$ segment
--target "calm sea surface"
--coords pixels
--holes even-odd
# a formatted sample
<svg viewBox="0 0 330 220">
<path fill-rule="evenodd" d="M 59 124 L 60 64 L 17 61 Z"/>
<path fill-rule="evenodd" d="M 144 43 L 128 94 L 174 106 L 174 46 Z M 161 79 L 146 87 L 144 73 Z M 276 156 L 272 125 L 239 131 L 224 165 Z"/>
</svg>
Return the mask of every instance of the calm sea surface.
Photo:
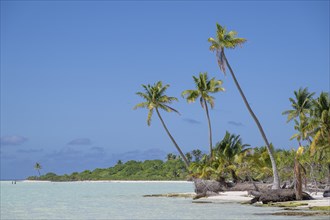
<svg viewBox="0 0 330 220">
<path fill-rule="evenodd" d="M 277 208 L 264 208 L 247 205 L 241 205 L 236 203 L 210 204 L 202 204 L 192 203 L 192 199 L 178 198 L 159 198 L 142 197 L 146 194 L 153 194 L 179 192 L 193 192 L 193 184 L 188 182 L 119 182 L 66 182 L 62 183 L 44 182 L 18 182 L 14 184 L 10 181 L 1 181 L 1 220 L 8 219 L 99 219 L 255 219 L 301 219 L 301 217 L 286 217 L 266 215 L 255 215 L 262 213 L 270 213 L 281 210 Z M 329 219 L 326 217 L 313 217 L 309 219 Z M 303 217 L 304 220 L 309 218 Z"/>
</svg>

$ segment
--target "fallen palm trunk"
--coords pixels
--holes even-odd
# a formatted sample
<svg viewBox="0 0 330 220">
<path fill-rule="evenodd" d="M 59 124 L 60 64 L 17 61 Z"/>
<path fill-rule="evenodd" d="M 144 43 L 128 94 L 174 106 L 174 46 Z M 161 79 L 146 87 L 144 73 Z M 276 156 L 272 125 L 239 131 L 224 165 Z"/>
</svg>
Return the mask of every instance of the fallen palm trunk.
<svg viewBox="0 0 330 220">
<path fill-rule="evenodd" d="M 270 189 L 272 185 L 272 184 L 259 183 L 247 182 L 242 182 L 236 183 L 220 181 L 212 180 L 194 179 L 195 191 L 196 194 L 210 192 L 216 193 L 224 191 L 247 191 L 254 190 L 256 185 L 259 189 L 263 190 Z"/>
<path fill-rule="evenodd" d="M 194 179 L 195 191 L 196 195 L 193 199 L 200 199 L 198 198 L 206 197 L 218 194 L 219 192 L 230 191 L 249 191 L 254 190 L 256 185 L 259 189 L 265 190 L 269 189 L 271 186 L 271 184 L 255 183 L 244 182 L 242 183 L 236 183 L 221 181 L 212 180 Z"/>
<path fill-rule="evenodd" d="M 223 191 L 227 188 L 225 182 L 221 182 L 213 180 L 195 179 L 194 178 L 195 192 L 197 194 L 205 194 L 205 196 L 208 192 L 217 193 Z"/>
<path fill-rule="evenodd" d="M 297 200 L 295 190 L 291 189 L 274 189 L 276 190 L 258 191 L 250 191 L 250 194 L 254 196 L 256 196 L 249 202 L 252 204 L 256 202 L 261 202 L 264 204 L 266 204 L 272 202 L 276 202 L 293 201 Z M 302 192 L 302 200 L 312 200 L 313 198 L 308 193 L 304 192 Z"/>
</svg>

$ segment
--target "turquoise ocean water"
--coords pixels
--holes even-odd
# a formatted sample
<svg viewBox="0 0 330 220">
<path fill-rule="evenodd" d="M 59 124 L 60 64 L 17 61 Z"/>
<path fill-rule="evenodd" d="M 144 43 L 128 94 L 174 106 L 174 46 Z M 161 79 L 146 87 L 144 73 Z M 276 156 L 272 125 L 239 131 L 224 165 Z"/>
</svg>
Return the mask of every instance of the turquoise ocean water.
<svg viewBox="0 0 330 220">
<path fill-rule="evenodd" d="M 10 181 L 1 181 L 1 220 L 10 219 L 83 219 L 255 219 L 301 219 L 301 217 L 288 217 L 265 215 L 259 215 L 262 213 L 269 213 L 281 210 L 278 208 L 272 208 L 256 207 L 248 205 L 242 205 L 235 203 L 228 203 L 204 204 L 192 203 L 192 199 L 177 198 L 143 197 L 143 195 L 152 194 L 182 192 L 193 192 L 193 184 L 189 182 L 102 182 L 18 182 L 14 184 Z M 305 219 L 329 219 L 326 217 L 317 217 L 309 218 L 303 217 Z"/>
</svg>

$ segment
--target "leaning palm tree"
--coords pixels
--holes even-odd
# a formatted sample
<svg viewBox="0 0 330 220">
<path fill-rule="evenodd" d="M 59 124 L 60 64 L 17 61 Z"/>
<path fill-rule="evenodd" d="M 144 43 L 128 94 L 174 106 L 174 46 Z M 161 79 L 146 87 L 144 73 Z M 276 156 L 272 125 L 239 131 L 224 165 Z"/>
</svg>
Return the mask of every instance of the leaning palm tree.
<svg viewBox="0 0 330 220">
<path fill-rule="evenodd" d="M 198 77 L 193 76 L 194 81 L 196 89 L 197 90 L 186 90 L 182 92 L 182 96 L 185 97 L 186 95 L 186 99 L 188 103 L 194 102 L 199 98 L 201 106 L 205 110 L 208 122 L 209 134 L 209 142 L 210 154 L 210 158 L 212 158 L 212 146 L 213 148 L 212 139 L 212 131 L 210 117 L 209 115 L 208 102 L 213 110 L 214 104 L 214 97 L 210 96 L 209 93 L 214 93 L 222 91 L 224 91 L 224 90 L 223 86 L 221 88 L 222 82 L 221 80 L 217 80 L 213 78 L 209 80 L 208 77 L 207 72 L 203 72 L 205 73 L 200 73 Z"/>
<path fill-rule="evenodd" d="M 167 85 L 163 86 L 161 81 L 159 81 L 153 85 L 147 84 L 149 85 L 142 85 L 143 89 L 144 87 L 145 92 L 137 92 L 136 94 L 144 99 L 146 101 L 135 105 L 134 110 L 138 108 L 146 108 L 149 110 L 147 120 L 148 127 L 149 126 L 151 125 L 151 120 L 154 110 L 155 110 L 166 132 L 175 146 L 183 160 L 187 168 L 189 167 L 189 163 L 182 151 L 178 145 L 169 131 L 159 111 L 159 109 L 161 109 L 167 112 L 174 112 L 179 113 L 178 111 L 168 105 L 172 103 L 173 101 L 177 101 L 177 99 L 178 98 L 166 96 L 165 93 L 169 85 Z"/>
<path fill-rule="evenodd" d="M 224 52 L 225 48 L 233 49 L 241 45 L 247 41 L 243 38 L 236 38 L 237 32 L 233 31 L 227 32 L 226 28 L 222 27 L 218 22 L 216 25 L 217 27 L 216 38 L 209 38 L 208 40 L 211 44 L 209 49 L 216 52 L 217 61 L 221 71 L 226 75 L 226 66 L 227 66 L 235 83 L 236 87 L 237 87 L 242 98 L 250 114 L 254 120 L 265 142 L 269 156 L 271 160 L 272 165 L 273 177 L 274 179 L 272 189 L 280 189 L 280 182 L 277 168 L 275 159 L 269 143 L 264 131 L 258 119 L 251 108 L 241 88 L 231 67 L 226 57 Z"/>
<path fill-rule="evenodd" d="M 41 176 L 40 171 L 42 168 L 40 164 L 40 163 L 37 162 L 34 167 L 34 170 L 35 168 L 38 172 L 39 176 L 40 179 L 40 174 Z"/>
</svg>

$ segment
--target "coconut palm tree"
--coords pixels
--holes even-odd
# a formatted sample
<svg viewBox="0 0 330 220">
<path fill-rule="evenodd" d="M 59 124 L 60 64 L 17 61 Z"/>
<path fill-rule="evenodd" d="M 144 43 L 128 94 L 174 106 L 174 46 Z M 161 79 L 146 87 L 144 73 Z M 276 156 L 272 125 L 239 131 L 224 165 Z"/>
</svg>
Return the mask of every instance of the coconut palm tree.
<svg viewBox="0 0 330 220">
<path fill-rule="evenodd" d="M 250 150 L 250 148 L 245 148 L 251 145 L 246 144 L 242 144 L 242 141 L 239 135 L 231 134 L 227 131 L 226 132 L 226 133 L 223 139 L 223 140 L 216 144 L 216 146 L 214 150 L 216 159 L 220 162 L 219 167 L 218 165 L 218 170 L 222 170 L 225 172 L 229 172 L 232 177 L 234 182 L 237 182 L 239 178 L 238 177 L 236 173 L 237 171 L 238 165 L 237 161 L 243 158 L 239 158 L 239 156 Z"/>
<path fill-rule="evenodd" d="M 192 161 L 192 156 L 190 152 L 187 152 L 185 155 L 189 163 Z"/>
<path fill-rule="evenodd" d="M 307 124 L 308 126 L 307 118 L 305 118 L 300 121 L 300 123 L 298 120 L 294 119 L 295 124 L 294 129 L 299 132 L 295 134 L 290 138 L 290 140 L 297 139 L 299 146 L 302 146 L 302 142 L 301 141 L 305 140 L 309 140 L 311 143 L 311 141 L 309 137 L 310 133 L 306 128 Z"/>
<path fill-rule="evenodd" d="M 305 128 L 315 134 L 313 141 L 311 145 L 311 149 L 314 153 L 317 145 L 330 149 L 330 103 L 329 94 L 325 92 L 322 92 L 319 97 L 315 100 L 313 102 L 313 107 L 311 113 L 312 118 L 311 119 L 308 126 Z"/>
<path fill-rule="evenodd" d="M 38 171 L 39 177 L 41 176 L 40 171 L 42 168 L 40 164 L 40 163 L 37 162 L 34 167 L 34 169 L 36 169 Z"/>
<path fill-rule="evenodd" d="M 309 119 L 308 116 L 310 116 L 313 104 L 313 97 L 314 93 L 310 93 L 307 88 L 299 88 L 299 90 L 298 91 L 294 91 L 294 98 L 289 98 L 292 108 L 291 110 L 287 110 L 282 113 L 284 115 L 288 115 L 287 118 L 287 122 L 294 120 L 295 124 L 294 128 L 299 132 L 295 134 L 289 139 L 291 140 L 295 138 L 296 138 L 299 144 L 299 146 L 303 146 L 301 141 L 307 140 L 311 143 L 310 136 L 310 132 L 307 132 L 306 128 Z"/>
<path fill-rule="evenodd" d="M 327 163 L 329 175 L 328 173 L 328 183 L 330 183 L 330 101 L 329 94 L 323 91 L 317 99 L 313 101 L 313 107 L 311 113 L 311 118 L 308 125 L 306 126 L 306 130 L 314 134 L 313 140 L 310 146 L 311 155 L 314 156 L 315 154 L 320 161 L 324 161 Z"/>
<path fill-rule="evenodd" d="M 292 108 L 293 109 L 285 111 L 281 114 L 286 115 L 288 115 L 287 122 L 289 122 L 293 119 L 298 117 L 300 121 L 304 120 L 309 113 L 313 104 L 313 95 L 316 93 L 312 93 L 308 92 L 308 88 L 299 88 L 299 90 L 294 92 L 295 97 L 293 98 L 289 98 Z"/>
<path fill-rule="evenodd" d="M 199 162 L 201 159 L 203 155 L 201 150 L 197 149 L 193 150 L 192 149 L 192 153 L 194 157 L 194 161 L 197 162 Z"/>
<path fill-rule="evenodd" d="M 203 72 L 205 73 L 200 73 L 198 77 L 193 76 L 194 81 L 196 90 L 186 90 L 182 92 L 182 96 L 185 97 L 186 95 L 186 99 L 188 103 L 194 102 L 199 98 L 201 106 L 205 110 L 208 122 L 209 134 L 209 140 L 210 158 L 212 158 L 212 146 L 213 148 L 212 139 L 212 131 L 210 117 L 209 113 L 208 104 L 208 102 L 213 110 L 214 106 L 214 97 L 210 96 L 209 93 L 216 93 L 224 90 L 223 86 L 221 88 L 222 82 L 221 80 L 217 80 L 213 78 L 209 80 L 207 72 Z"/>
<path fill-rule="evenodd" d="M 268 151 L 267 147 L 263 146 L 264 147 L 256 147 L 252 149 L 253 152 L 251 156 L 248 158 L 252 175 L 253 178 L 257 180 L 265 180 L 272 176 L 272 171 L 271 162 Z M 272 145 L 269 146 L 272 147 Z"/>
<path fill-rule="evenodd" d="M 246 39 L 236 37 L 237 33 L 238 32 L 232 31 L 227 32 L 226 28 L 222 27 L 218 22 L 216 25 L 217 27 L 216 38 L 209 38 L 208 40 L 211 44 L 209 49 L 216 52 L 217 61 L 221 71 L 226 75 L 226 65 L 230 72 L 236 86 L 250 114 L 254 120 L 259 130 L 266 145 L 269 156 L 271 160 L 272 165 L 273 177 L 274 179 L 272 189 L 280 189 L 280 181 L 277 168 L 275 159 L 269 143 L 264 131 L 258 119 L 251 108 L 242 90 L 232 69 L 226 57 L 224 52 L 225 48 L 233 49 L 241 45 L 246 42 Z"/>
<path fill-rule="evenodd" d="M 177 99 L 178 98 L 166 96 L 165 93 L 169 85 L 167 85 L 163 86 L 162 82 L 158 81 L 153 85 L 147 84 L 149 85 L 142 85 L 143 89 L 144 87 L 145 92 L 137 92 L 136 94 L 144 99 L 146 101 L 135 105 L 134 110 L 138 108 L 148 108 L 148 112 L 147 123 L 149 127 L 151 124 L 151 119 L 154 112 L 155 110 L 166 132 L 175 146 L 179 153 L 181 157 L 182 157 L 187 168 L 189 167 L 189 163 L 182 151 L 178 145 L 169 131 L 159 111 L 159 109 L 161 109 L 167 112 L 175 112 L 179 114 L 179 112 L 173 108 L 169 106 L 173 101 L 177 101 Z"/>
<path fill-rule="evenodd" d="M 169 153 L 169 155 L 168 153 L 166 157 L 167 161 L 171 160 L 175 160 L 177 157 L 175 154 L 171 153 Z"/>
</svg>

